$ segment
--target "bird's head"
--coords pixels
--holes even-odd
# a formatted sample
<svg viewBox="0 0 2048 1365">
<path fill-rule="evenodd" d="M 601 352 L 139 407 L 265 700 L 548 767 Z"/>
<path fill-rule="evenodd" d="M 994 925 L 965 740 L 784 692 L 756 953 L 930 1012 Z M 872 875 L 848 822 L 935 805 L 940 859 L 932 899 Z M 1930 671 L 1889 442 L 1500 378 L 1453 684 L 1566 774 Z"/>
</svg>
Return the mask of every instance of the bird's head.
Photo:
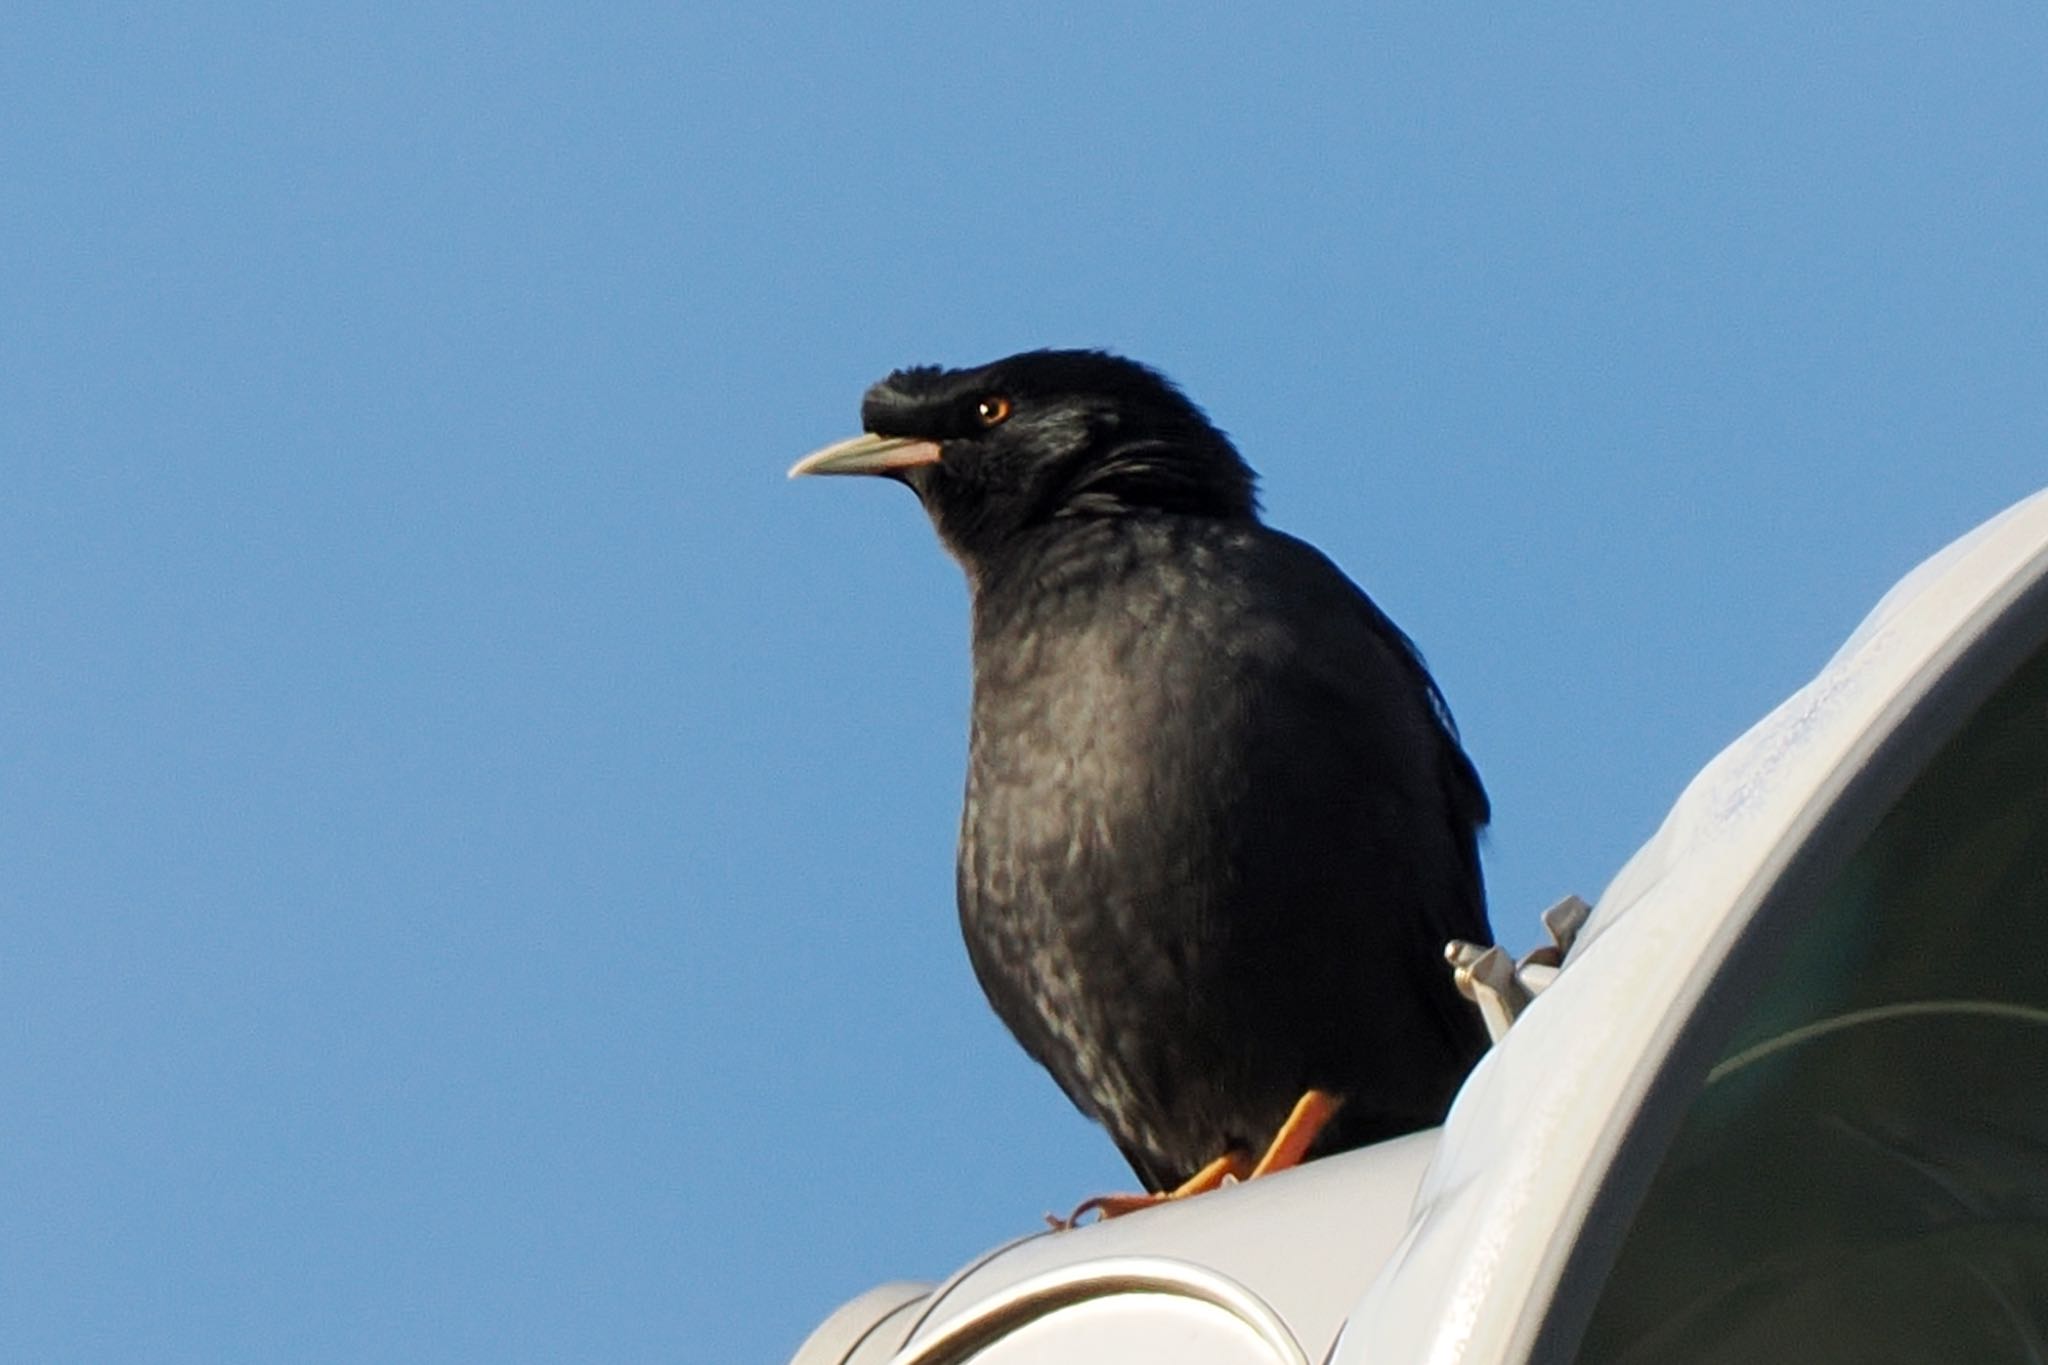
<svg viewBox="0 0 2048 1365">
<path fill-rule="evenodd" d="M 946 545 L 972 572 L 1014 538 L 1060 518 L 1120 516 L 1146 512 L 1243 519 L 1256 516 L 1255 476 L 1228 440 L 1169 380 L 1142 364 L 1101 351 L 1040 349 L 972 369 L 912 368 L 897 371 L 868 390 L 862 405 L 863 435 L 825 448 L 796 463 L 789 474 L 867 474 L 894 477 L 916 491 Z"/>
</svg>

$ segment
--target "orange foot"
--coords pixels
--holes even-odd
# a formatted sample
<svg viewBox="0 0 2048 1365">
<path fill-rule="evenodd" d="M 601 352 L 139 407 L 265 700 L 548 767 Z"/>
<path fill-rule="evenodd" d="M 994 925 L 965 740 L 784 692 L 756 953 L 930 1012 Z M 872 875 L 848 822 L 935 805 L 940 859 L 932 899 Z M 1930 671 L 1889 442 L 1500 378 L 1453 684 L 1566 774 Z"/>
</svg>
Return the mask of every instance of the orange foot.
<svg viewBox="0 0 2048 1365">
<path fill-rule="evenodd" d="M 1225 1184 L 1255 1178 L 1298 1165 L 1340 1106 L 1343 1100 L 1324 1091 L 1309 1090 L 1300 1098 L 1260 1159 L 1252 1165 L 1244 1153 L 1235 1149 L 1221 1155 L 1177 1188 L 1161 1193 L 1103 1195 L 1086 1200 L 1064 1219 L 1049 1214 L 1046 1221 L 1057 1231 L 1074 1227 L 1091 1211 L 1103 1220 L 1212 1190 Z"/>
</svg>

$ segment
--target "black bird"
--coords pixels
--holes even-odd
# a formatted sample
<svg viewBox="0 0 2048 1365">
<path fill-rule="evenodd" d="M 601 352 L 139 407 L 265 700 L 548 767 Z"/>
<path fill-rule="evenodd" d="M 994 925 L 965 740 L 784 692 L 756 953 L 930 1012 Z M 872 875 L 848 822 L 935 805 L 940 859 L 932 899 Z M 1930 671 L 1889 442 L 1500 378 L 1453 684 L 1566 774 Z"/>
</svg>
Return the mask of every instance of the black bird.
<svg viewBox="0 0 2048 1365">
<path fill-rule="evenodd" d="M 1315 548 L 1260 523 L 1253 473 L 1224 434 L 1165 377 L 1105 352 L 1043 350 L 963 370 L 899 369 L 865 394 L 862 436 L 816 452 L 790 474 L 887 474 L 915 491 L 972 588 L 973 692 L 969 764 L 957 867 L 958 912 L 975 974 L 999 1017 L 1080 1109 L 1104 1125 L 1149 1192 L 1185 1192 L 1436 1124 L 1486 1042 L 1478 1013 L 1457 995 L 1442 953 L 1449 939 L 1490 943 L 1476 842 L 1490 806 L 1440 693 L 1414 646 L 1376 605 Z M 1114 1213 L 1152 1201 L 1137 1195 L 1084 1204 Z"/>
</svg>

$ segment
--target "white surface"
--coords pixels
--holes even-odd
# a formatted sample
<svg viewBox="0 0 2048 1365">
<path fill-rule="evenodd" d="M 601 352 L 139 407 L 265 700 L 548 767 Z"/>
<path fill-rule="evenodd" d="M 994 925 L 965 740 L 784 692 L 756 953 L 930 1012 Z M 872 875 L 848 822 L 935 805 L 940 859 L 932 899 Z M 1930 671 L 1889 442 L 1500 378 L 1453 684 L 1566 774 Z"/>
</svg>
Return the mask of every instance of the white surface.
<svg viewBox="0 0 2048 1365">
<path fill-rule="evenodd" d="M 886 1331 L 887 1319 L 903 1307 L 927 1296 L 935 1286 L 923 1281 L 892 1281 L 877 1286 L 844 1304 L 811 1332 L 792 1359 L 792 1365 L 851 1365 L 865 1359 L 886 1359 L 886 1354 L 878 1356 L 863 1348 Z"/>
<path fill-rule="evenodd" d="M 1418 1199 L 1418 1216 L 1400 1248 L 1358 1303 L 1332 1365 L 1379 1365 L 1388 1361 L 1502 1365 L 1525 1358 L 1590 1200 L 1658 1065 L 1762 893 L 1844 784 L 1916 699 L 2021 591 L 2048 571 L 2048 492 L 2022 502 L 1927 561 L 1888 594 L 1819 675 L 1709 764 L 1684 792 L 1660 830 L 1613 880 L 1560 976 L 1474 1074 L 1456 1102 Z"/>
<path fill-rule="evenodd" d="M 1063 1365 L 1086 1360 L 1159 1361 L 1182 1365 L 1292 1365 L 1291 1357 L 1277 1353 L 1254 1329 L 1221 1307 L 1184 1298 L 1156 1293 L 1124 1293 L 1082 1302 L 1031 1322 L 974 1355 L 975 1365 Z"/>
<path fill-rule="evenodd" d="M 836 1312 L 797 1355 L 795 1365 L 865 1365 L 899 1359 L 921 1359 L 924 1348 L 996 1317 L 1020 1325 L 1035 1312 L 1018 1300 L 1023 1292 L 1054 1279 L 1085 1289 L 1092 1280 L 1101 1294 L 1135 1299 L 1123 1307 L 1143 1313 L 1164 1302 L 1158 1294 L 1135 1296 L 1125 1293 L 1134 1263 L 1173 1272 L 1167 1261 L 1200 1273 L 1185 1277 L 1192 1292 L 1244 1297 L 1253 1316 L 1262 1312 L 1311 1359 L 1320 1359 L 1333 1341 L 1358 1287 L 1369 1281 L 1402 1235 L 1437 1137 L 1430 1130 L 1191 1199 L 1063 1233 L 1041 1233 L 993 1251 L 932 1292 L 905 1305 L 898 1295 L 873 1292 Z M 1073 1359 L 1125 1359 L 1101 1352 Z"/>
<path fill-rule="evenodd" d="M 1333 1339 L 1357 1287 L 1370 1279 L 1397 1243 L 1437 1138 L 1433 1130 L 1312 1163 L 1253 1182 L 1069 1232 L 1033 1237 L 987 1260 L 943 1291 L 917 1334 L 920 1338 L 979 1307 L 1011 1285 L 1054 1269 L 1130 1256 L 1163 1255 L 1204 1266 L 1248 1287 L 1275 1311 L 1313 1357 L 1320 1357 Z"/>
</svg>

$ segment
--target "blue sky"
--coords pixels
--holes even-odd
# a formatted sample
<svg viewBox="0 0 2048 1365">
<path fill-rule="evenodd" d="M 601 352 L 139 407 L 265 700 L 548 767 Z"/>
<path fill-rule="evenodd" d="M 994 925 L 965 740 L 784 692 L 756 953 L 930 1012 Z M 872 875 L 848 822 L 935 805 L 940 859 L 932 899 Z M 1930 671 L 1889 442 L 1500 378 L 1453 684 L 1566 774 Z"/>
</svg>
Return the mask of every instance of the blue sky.
<svg viewBox="0 0 2048 1365">
<path fill-rule="evenodd" d="M 0 21 L 0 1358 L 47 1361 L 772 1361 L 838 1302 L 882 1278 L 932 1276 L 1127 1174 L 985 1011 L 956 940 L 950 878 L 967 700 L 963 587 L 909 496 L 884 484 L 785 484 L 792 458 L 855 427 L 861 388 L 899 363 L 973 363 L 1033 345 L 1108 344 L 1163 366 L 1207 406 L 1264 475 L 1269 516 L 1343 563 L 1426 648 L 1495 798 L 1488 866 L 1499 932 L 1519 948 L 1556 895 L 1597 892 L 1700 763 L 1813 671 L 1884 588 L 1926 554 L 2043 482 L 2048 448 L 2048 15 L 2037 6 L 1566 5 L 1509 17 L 1482 6 L 944 5 L 364 6 L 10 7 Z"/>
</svg>

